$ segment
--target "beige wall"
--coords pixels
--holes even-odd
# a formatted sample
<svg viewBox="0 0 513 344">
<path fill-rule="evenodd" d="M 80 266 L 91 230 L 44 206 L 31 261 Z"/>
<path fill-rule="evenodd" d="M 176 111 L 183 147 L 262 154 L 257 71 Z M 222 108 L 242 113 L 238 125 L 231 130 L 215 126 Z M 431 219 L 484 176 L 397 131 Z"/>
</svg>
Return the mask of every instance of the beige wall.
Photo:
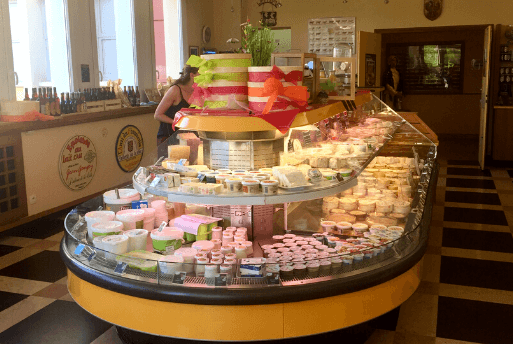
<svg viewBox="0 0 513 344">
<path fill-rule="evenodd" d="M 215 46 L 216 29 L 214 23 L 214 2 L 217 4 L 220 0 L 186 0 L 186 12 L 187 16 L 186 21 L 186 41 L 187 39 L 186 50 L 187 48 L 185 63 L 189 55 L 188 50 L 190 46 L 198 46 L 201 54 L 201 47 L 208 47 L 210 48 Z M 202 40 L 202 28 L 205 26 L 209 26 L 211 30 L 212 38 L 209 44 L 204 44 Z"/>
<path fill-rule="evenodd" d="M 424 1 L 400 0 L 390 0 L 388 4 L 381 0 L 372 1 L 350 0 L 345 4 L 340 0 L 323 0 L 319 1 L 303 0 L 281 0 L 283 6 L 277 10 L 278 26 L 290 26 L 292 30 L 292 48 L 304 51 L 308 48 L 307 20 L 311 18 L 325 17 L 352 16 L 356 17 L 356 31 L 366 31 L 371 32 L 375 29 L 420 27 L 506 23 L 511 22 L 511 15 L 513 11 L 513 1 L 501 0 L 490 1 L 474 0 L 455 0 L 445 1 L 442 15 L 435 22 L 424 18 L 422 5 Z M 255 0 L 247 0 L 248 14 L 252 23 L 258 23 L 261 9 Z M 221 2 L 230 2 L 225 0 Z"/>
<path fill-rule="evenodd" d="M 129 124 L 137 126 L 143 135 L 144 145 L 144 153 L 141 166 L 148 166 L 156 160 L 156 138 L 159 122 L 154 120 L 153 113 L 143 115 L 55 128 L 22 133 L 22 141 L 27 199 L 36 196 L 36 202 L 28 205 L 28 212 L 29 216 L 48 210 L 124 183 L 130 183 L 133 173 L 124 173 L 117 164 L 115 157 L 115 146 L 118 135 L 123 127 Z M 76 135 L 84 135 L 90 138 L 96 149 L 97 157 L 97 163 L 96 172 L 90 184 L 80 191 L 72 191 L 65 186 L 60 179 L 58 163 L 61 150 L 68 139 Z"/>
</svg>

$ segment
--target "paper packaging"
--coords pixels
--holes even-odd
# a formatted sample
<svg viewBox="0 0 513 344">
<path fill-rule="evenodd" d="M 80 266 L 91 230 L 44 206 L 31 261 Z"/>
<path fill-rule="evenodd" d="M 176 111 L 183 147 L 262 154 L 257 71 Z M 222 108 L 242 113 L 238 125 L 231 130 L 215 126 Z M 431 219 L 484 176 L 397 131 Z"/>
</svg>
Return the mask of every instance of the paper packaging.
<svg viewBox="0 0 513 344">
<path fill-rule="evenodd" d="M 168 158 L 172 160 L 176 160 L 185 159 L 189 160 L 190 152 L 190 147 L 188 146 L 175 145 L 171 145 L 169 146 L 168 147 Z"/>
<path fill-rule="evenodd" d="M 132 201 L 132 209 L 144 209 L 149 207 L 148 202 L 148 200 L 140 200 L 138 201 Z"/>
<path fill-rule="evenodd" d="M 241 277 L 263 277 L 266 258 L 246 258 L 241 260 L 240 269 L 240 273 Z"/>
</svg>

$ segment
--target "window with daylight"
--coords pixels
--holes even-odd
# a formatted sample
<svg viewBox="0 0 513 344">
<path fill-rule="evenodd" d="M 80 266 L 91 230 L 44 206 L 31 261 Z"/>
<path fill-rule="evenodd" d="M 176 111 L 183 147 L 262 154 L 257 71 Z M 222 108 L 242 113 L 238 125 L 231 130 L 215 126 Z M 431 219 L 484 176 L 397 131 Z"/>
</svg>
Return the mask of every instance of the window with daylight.
<svg viewBox="0 0 513 344">
<path fill-rule="evenodd" d="M 23 89 L 43 86 L 47 87 L 51 86 L 56 87 L 59 92 L 70 92 L 70 77 L 68 65 L 68 34 L 65 5 L 65 1 L 35 0 L 9 0 L 9 11 L 14 69 L 17 76 L 17 98 L 24 96 Z"/>
<path fill-rule="evenodd" d="M 446 94 L 463 93 L 463 56 L 464 46 L 463 42 L 447 43 L 442 44 L 408 44 L 392 45 L 388 47 L 387 56 L 394 55 L 397 57 L 397 68 L 400 73 L 403 80 L 403 92 L 413 94 L 425 94 L 434 93 Z"/>
</svg>

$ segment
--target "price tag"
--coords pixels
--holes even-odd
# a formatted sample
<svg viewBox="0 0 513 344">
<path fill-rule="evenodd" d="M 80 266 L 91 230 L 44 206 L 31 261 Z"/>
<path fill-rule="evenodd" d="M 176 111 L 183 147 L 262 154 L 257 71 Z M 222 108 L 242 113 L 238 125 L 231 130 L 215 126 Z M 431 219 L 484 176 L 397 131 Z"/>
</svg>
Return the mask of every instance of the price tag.
<svg viewBox="0 0 513 344">
<path fill-rule="evenodd" d="M 87 260 L 90 262 L 94 259 L 96 255 L 96 251 L 92 250 L 94 251 L 88 256 Z"/>
<path fill-rule="evenodd" d="M 78 256 L 79 255 L 82 253 L 85 248 L 85 245 L 83 244 L 79 244 L 76 248 L 74 252 L 74 254 Z"/>
<path fill-rule="evenodd" d="M 176 271 L 173 277 L 172 283 L 175 284 L 179 284 L 183 285 L 185 281 L 186 276 L 186 272 L 180 272 Z"/>
<path fill-rule="evenodd" d="M 119 262 L 116 266 L 115 270 L 113 271 L 120 274 L 124 273 L 124 272 L 128 266 L 128 264 L 124 262 Z"/>
<path fill-rule="evenodd" d="M 161 166 L 161 162 L 163 161 L 165 157 L 163 156 L 161 157 L 156 161 L 154 165 L 157 166 Z"/>
<path fill-rule="evenodd" d="M 266 274 L 267 282 L 270 285 L 280 285 L 279 275 L 278 273 L 274 273 L 270 272 Z"/>
<path fill-rule="evenodd" d="M 226 273 L 220 273 L 219 275 L 215 277 L 214 286 L 226 286 L 227 284 L 227 279 L 228 277 Z"/>
<path fill-rule="evenodd" d="M 161 180 L 160 177 L 155 177 L 153 181 L 150 183 L 150 187 L 155 187 L 159 184 Z"/>
<path fill-rule="evenodd" d="M 161 232 L 164 228 L 165 226 L 166 228 L 167 222 L 165 221 L 164 220 L 158 228 L 158 232 Z"/>
</svg>

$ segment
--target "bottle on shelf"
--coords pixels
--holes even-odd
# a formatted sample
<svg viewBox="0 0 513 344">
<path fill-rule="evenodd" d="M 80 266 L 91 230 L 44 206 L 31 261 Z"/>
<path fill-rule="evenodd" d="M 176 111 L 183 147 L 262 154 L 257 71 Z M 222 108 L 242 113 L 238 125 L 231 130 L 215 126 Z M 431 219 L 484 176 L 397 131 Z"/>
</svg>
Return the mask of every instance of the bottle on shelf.
<svg viewBox="0 0 513 344">
<path fill-rule="evenodd" d="M 80 92 L 80 97 L 82 105 L 82 112 L 87 112 L 87 103 L 85 98 L 85 94 L 83 91 L 81 94 Z"/>
<path fill-rule="evenodd" d="M 46 93 L 47 91 L 47 101 L 45 109 L 47 115 L 52 115 L 52 117 L 55 113 L 53 106 L 54 108 L 54 101 L 51 89 L 51 87 L 48 87 Z"/>
<path fill-rule="evenodd" d="M 124 86 L 124 90 L 123 93 L 128 100 L 128 93 L 126 89 L 126 86 Z"/>
<path fill-rule="evenodd" d="M 31 100 L 29 95 L 28 88 L 25 88 L 25 92 L 24 101 L 29 101 Z"/>
<path fill-rule="evenodd" d="M 130 86 L 130 94 L 129 92 L 130 98 L 130 103 L 132 107 L 135 107 L 136 105 L 136 100 L 134 88 L 133 86 Z"/>
<path fill-rule="evenodd" d="M 66 113 L 72 113 L 72 107 L 70 101 L 70 96 L 69 92 L 66 92 L 66 97 L 65 101 L 66 107 Z"/>
<path fill-rule="evenodd" d="M 46 115 L 46 107 L 47 101 L 46 92 L 46 88 L 41 88 L 41 90 L 39 96 L 39 102 L 40 108 L 39 112 L 42 114 Z"/>
<path fill-rule="evenodd" d="M 136 86 L 135 98 L 136 102 L 135 101 L 136 106 L 140 106 L 141 98 L 138 86 Z"/>
<path fill-rule="evenodd" d="M 78 112 L 77 105 L 78 107 L 77 98 L 77 93 L 75 92 L 73 92 L 72 102 L 73 110 L 74 113 Z"/>
<path fill-rule="evenodd" d="M 39 101 L 41 100 L 42 94 L 42 90 L 40 86 L 38 89 L 37 96 L 36 100 Z"/>
<path fill-rule="evenodd" d="M 60 99 L 59 98 L 58 94 L 56 90 L 56 87 L 53 87 L 54 100 L 54 104 L 55 114 L 57 116 L 61 115 Z"/>
<path fill-rule="evenodd" d="M 65 101 L 64 92 L 61 92 L 60 109 L 60 113 L 63 114 L 67 114 L 66 102 Z"/>
<path fill-rule="evenodd" d="M 37 90 L 37 88 L 33 87 L 32 90 L 32 94 L 31 101 L 36 101 L 38 97 Z"/>
</svg>

